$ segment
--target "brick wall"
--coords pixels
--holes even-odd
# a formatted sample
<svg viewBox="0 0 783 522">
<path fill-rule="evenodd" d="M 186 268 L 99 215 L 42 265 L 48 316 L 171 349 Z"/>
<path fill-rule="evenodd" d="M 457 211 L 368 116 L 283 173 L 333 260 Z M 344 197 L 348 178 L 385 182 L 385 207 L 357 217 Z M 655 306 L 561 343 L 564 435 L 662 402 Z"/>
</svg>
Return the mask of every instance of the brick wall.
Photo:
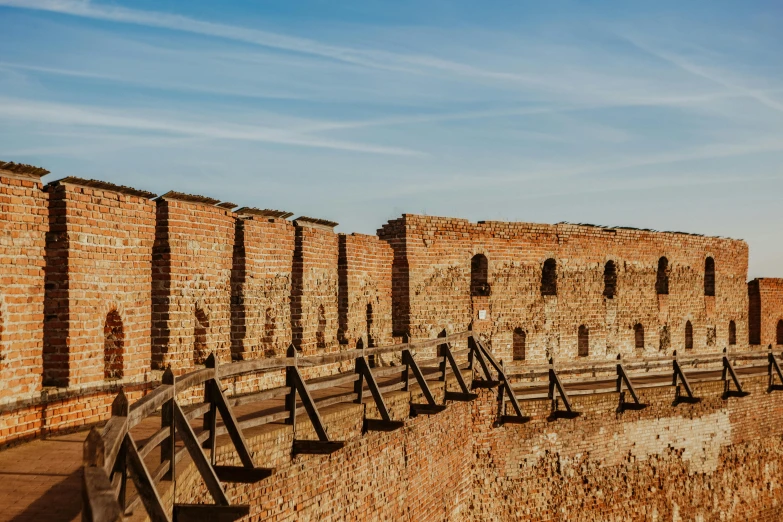
<svg viewBox="0 0 783 522">
<path fill-rule="evenodd" d="M 579 327 L 585 326 L 589 340 L 589 358 L 614 357 L 617 353 L 643 355 L 684 349 L 686 321 L 690 321 L 694 332 L 694 351 L 715 351 L 727 345 L 730 320 L 736 324 L 738 348 L 747 348 L 747 244 L 741 241 L 684 234 L 564 224 L 551 225 L 489 222 L 472 223 L 459 219 L 406 215 L 380 228 L 379 235 L 395 249 L 393 302 L 395 312 L 408 317 L 395 317 L 395 330 L 404 327 L 413 339 L 432 338 L 444 329 L 450 333 L 466 329 L 470 324 L 489 339 L 491 346 L 503 359 L 512 359 L 512 333 L 517 327 L 526 333 L 526 360 L 542 363 L 549 355 L 562 359 L 576 359 Z M 488 292 L 471 292 L 471 261 L 476 255 L 486 256 Z M 547 258 L 555 260 L 556 293 L 542 290 L 542 271 Z M 659 260 L 665 256 L 668 261 L 668 295 L 657 295 L 656 284 Z M 705 261 L 709 256 L 715 261 L 715 296 L 705 295 Z M 608 261 L 614 261 L 615 296 L 605 297 L 605 268 Z M 635 328 L 640 323 L 644 330 L 644 350 L 635 348 Z"/>
<path fill-rule="evenodd" d="M 157 226 L 153 252 L 152 297 L 153 306 L 152 343 L 152 363 L 154 368 L 161 369 L 170 364 L 177 371 L 183 371 L 203 362 L 210 352 L 214 352 L 221 361 L 230 362 L 231 334 L 231 278 L 235 228 L 234 218 L 232 212 L 214 205 L 219 201 L 197 196 L 169 193 L 157 199 Z"/>
<path fill-rule="evenodd" d="M 309 218 L 300 218 L 294 221 L 295 229 L 295 250 L 293 260 L 293 272 L 291 300 L 291 315 L 293 344 L 302 355 L 311 355 L 338 351 L 337 335 L 338 323 L 338 236 L 331 230 L 335 224 L 323 224 Z"/>
<path fill-rule="evenodd" d="M 44 355 L 44 383 L 57 386 L 81 386 L 106 380 L 121 380 L 128 383 L 147 379 L 150 367 L 150 316 L 152 247 L 155 233 L 155 203 L 150 200 L 151 194 L 106 183 L 74 178 L 67 178 L 48 185 L 51 231 L 47 240 L 46 343 Z"/>
<path fill-rule="evenodd" d="M 44 314 L 44 267 L 45 235 L 48 229 L 46 204 L 48 196 L 43 192 L 40 178 L 46 171 L 38 173 L 0 164 L 0 265 L 2 272 L 0 279 L 0 405 L 40 391 L 42 379 L 43 324 Z"/>
<path fill-rule="evenodd" d="M 533 418 L 528 424 L 495 426 L 497 411 L 496 391 L 478 390 L 479 398 L 471 403 L 451 403 L 443 413 L 406 420 L 404 428 L 388 433 L 361 433 L 362 405 L 346 404 L 322 409 L 322 417 L 335 439 L 347 441 L 345 447 L 331 455 L 290 457 L 291 426 L 270 425 L 246 431 L 257 466 L 275 467 L 275 473 L 258 485 L 229 484 L 226 491 L 233 502 L 251 504 L 250 520 L 408 520 L 412 521 L 561 520 L 780 520 L 783 515 L 783 408 L 782 392 L 767 393 L 765 376 L 743 379 L 749 397 L 723 399 L 721 382 L 692 385 L 702 403 L 673 405 L 673 387 L 639 390 L 641 400 L 649 406 L 643 410 L 617 414 L 618 394 L 572 397 L 572 404 L 582 414 L 577 418 L 552 420 L 550 400 L 524 401 L 523 410 Z M 177 502 L 211 502 L 194 466 L 180 467 L 177 489 Z M 217 456 L 220 464 L 238 463 L 225 436 Z M 411 399 L 403 392 L 388 398 L 392 410 Z M 297 424 L 297 437 L 312 436 L 305 418 Z"/>
<path fill-rule="evenodd" d="M 376 237 L 362 234 L 339 234 L 339 329 L 340 341 L 347 344 L 352 348 L 357 346 L 360 340 L 365 347 L 392 344 L 392 273 L 393 253 L 390 246 Z"/>
<path fill-rule="evenodd" d="M 783 304 L 783 279 L 773 278 L 758 278 L 748 283 L 749 305 L 750 339 L 751 344 L 759 344 L 765 347 L 771 345 L 775 348 L 783 345 Z"/>
<path fill-rule="evenodd" d="M 232 357 L 237 360 L 284 355 L 292 339 L 291 326 L 291 291 L 294 245 L 294 227 L 288 220 L 246 215 L 236 221 L 236 236 L 232 277 Z"/>
</svg>

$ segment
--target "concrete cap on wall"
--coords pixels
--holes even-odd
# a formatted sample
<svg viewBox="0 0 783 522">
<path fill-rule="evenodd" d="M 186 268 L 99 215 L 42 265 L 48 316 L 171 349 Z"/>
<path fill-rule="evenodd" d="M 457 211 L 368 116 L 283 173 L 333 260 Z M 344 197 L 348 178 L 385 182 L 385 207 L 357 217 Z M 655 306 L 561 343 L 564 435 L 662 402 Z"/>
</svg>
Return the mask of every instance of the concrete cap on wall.
<svg viewBox="0 0 783 522">
<path fill-rule="evenodd" d="M 57 186 L 63 184 L 68 184 L 116 192 L 139 197 L 149 199 L 156 197 L 154 193 L 122 185 L 118 185 L 103 181 L 87 179 L 69 176 L 49 183 L 47 186 Z"/>
<path fill-rule="evenodd" d="M 215 206 L 220 202 L 220 200 L 204 196 L 187 194 L 174 191 L 170 191 L 156 198 L 159 200 L 169 199 Z"/>
<path fill-rule="evenodd" d="M 293 213 L 285 211 L 269 209 L 260 209 L 252 207 L 243 207 L 234 211 L 240 215 L 264 217 L 286 219 L 292 216 Z"/>
<path fill-rule="evenodd" d="M 303 226 L 321 228 L 331 230 L 340 223 L 338 223 L 333 221 L 322 219 L 306 217 L 307 216 L 300 216 L 293 221 L 296 226 Z"/>
<path fill-rule="evenodd" d="M 43 168 L 25 164 L 20 164 L 12 162 L 8 162 L 0 161 L 0 172 L 10 175 L 13 177 L 38 180 L 42 177 L 50 173 L 51 172 Z"/>
</svg>

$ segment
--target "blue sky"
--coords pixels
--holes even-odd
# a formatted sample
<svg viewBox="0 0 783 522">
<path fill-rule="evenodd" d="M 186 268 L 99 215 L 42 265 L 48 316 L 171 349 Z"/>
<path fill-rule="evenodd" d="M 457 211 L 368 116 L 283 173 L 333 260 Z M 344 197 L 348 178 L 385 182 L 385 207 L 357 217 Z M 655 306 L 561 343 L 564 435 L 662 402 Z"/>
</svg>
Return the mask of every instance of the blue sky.
<svg viewBox="0 0 783 522">
<path fill-rule="evenodd" d="M 783 12 L 782 2 L 648 2 L 396 1 L 160 1 L 0 0 L 0 159 L 35 164 L 52 170 L 49 179 L 70 175 L 107 180 L 161 193 L 173 189 L 263 208 L 276 208 L 341 222 L 339 231 L 372 233 L 386 221 L 406 212 L 463 217 L 473 220 L 567 221 L 685 231 L 747 239 L 751 248 L 750 276 L 783 276 Z"/>
</svg>

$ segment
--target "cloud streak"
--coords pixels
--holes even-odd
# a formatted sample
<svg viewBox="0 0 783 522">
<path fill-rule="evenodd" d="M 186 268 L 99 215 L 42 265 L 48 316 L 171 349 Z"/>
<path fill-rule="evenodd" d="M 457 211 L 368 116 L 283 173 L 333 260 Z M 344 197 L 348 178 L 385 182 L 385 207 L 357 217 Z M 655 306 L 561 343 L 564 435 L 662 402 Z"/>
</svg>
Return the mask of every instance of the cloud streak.
<svg viewBox="0 0 783 522">
<path fill-rule="evenodd" d="M 372 154 L 414 156 L 423 154 L 418 151 L 395 147 L 378 146 L 353 142 L 313 137 L 283 129 L 212 122 L 207 123 L 194 121 L 146 118 L 102 110 L 92 107 L 4 98 L 0 98 L 0 116 L 12 120 L 22 120 L 49 124 L 112 128 L 162 133 L 222 140 L 235 140 L 329 149 Z"/>
</svg>

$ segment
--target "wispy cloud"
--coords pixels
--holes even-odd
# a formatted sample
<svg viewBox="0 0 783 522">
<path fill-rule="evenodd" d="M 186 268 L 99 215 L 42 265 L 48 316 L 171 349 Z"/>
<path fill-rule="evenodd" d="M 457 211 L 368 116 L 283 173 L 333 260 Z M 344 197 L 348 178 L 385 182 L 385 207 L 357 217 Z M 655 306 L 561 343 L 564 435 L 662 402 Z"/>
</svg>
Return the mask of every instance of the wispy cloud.
<svg viewBox="0 0 783 522">
<path fill-rule="evenodd" d="M 0 116 L 12 120 L 23 120 L 51 124 L 114 128 L 156 132 L 224 140 L 236 140 L 330 149 L 386 155 L 419 155 L 423 153 L 414 150 L 313 137 L 282 129 L 232 124 L 222 124 L 218 122 L 208 122 L 147 118 L 82 106 L 4 98 L 0 98 Z"/>
</svg>

